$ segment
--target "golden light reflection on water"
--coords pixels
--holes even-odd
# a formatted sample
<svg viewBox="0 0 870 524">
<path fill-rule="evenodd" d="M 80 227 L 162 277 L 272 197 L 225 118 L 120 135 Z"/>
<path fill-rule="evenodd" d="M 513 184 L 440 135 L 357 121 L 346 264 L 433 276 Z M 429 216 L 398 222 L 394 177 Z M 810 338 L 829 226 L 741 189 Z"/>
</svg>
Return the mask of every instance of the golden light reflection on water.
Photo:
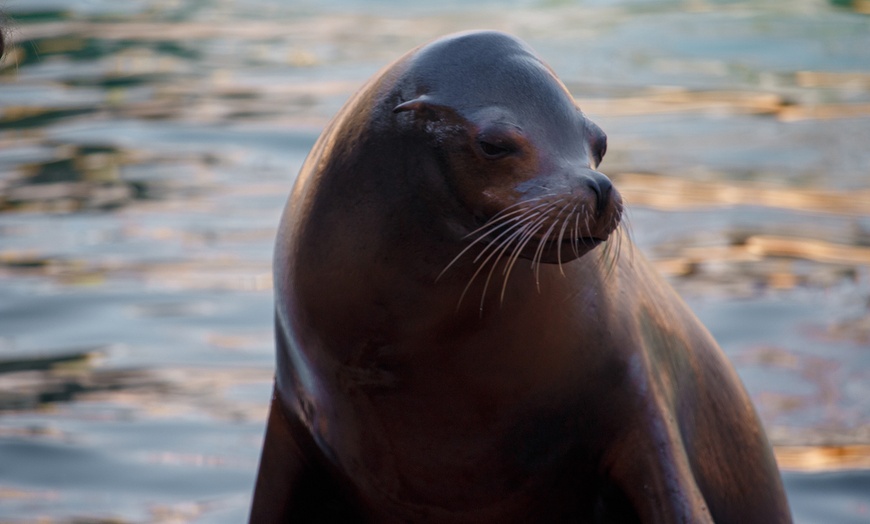
<svg viewBox="0 0 870 524">
<path fill-rule="evenodd" d="M 783 122 L 794 122 L 804 120 L 850 119 L 870 116 L 870 102 L 850 102 L 828 103 L 809 100 L 786 99 L 782 94 L 767 92 L 697 90 L 675 88 L 653 88 L 639 92 L 634 96 L 616 96 L 608 98 L 578 98 L 577 103 L 585 112 L 613 117 L 690 113 L 714 115 L 738 114 L 770 115 Z M 870 83 L 870 75 L 860 73 L 830 74 L 806 71 L 797 74 L 796 81 L 800 86 L 862 92 L 867 90 Z"/>
<path fill-rule="evenodd" d="M 802 120 L 819 120 L 842 119 L 849 119 L 870 116 L 870 103 L 855 103 L 853 104 L 818 104 L 807 106 L 800 106 L 784 107 L 779 113 L 779 118 L 784 121 L 790 122 Z"/>
<path fill-rule="evenodd" d="M 681 249 L 679 257 L 655 260 L 660 270 L 670 275 L 690 275 L 695 271 L 697 264 L 719 262 L 762 265 L 766 259 L 799 259 L 844 266 L 870 266 L 870 248 L 837 244 L 817 240 L 759 235 L 751 235 L 738 244 L 722 246 L 688 247 Z M 800 283 L 791 272 L 790 266 L 784 262 L 778 262 L 774 265 L 767 264 L 768 271 L 774 281 L 773 287 L 784 289 L 791 288 Z"/>
<path fill-rule="evenodd" d="M 54 501 L 60 498 L 60 494 L 56 491 L 36 490 L 27 490 L 16 488 L 12 488 L 0 486 L 0 501 L 4 500 L 11 501 L 13 500 L 18 501 L 38 501 L 49 502 Z"/>
<path fill-rule="evenodd" d="M 853 90 L 857 91 L 866 90 L 870 90 L 870 73 L 858 71 L 846 72 L 816 71 L 797 71 L 795 75 L 798 86 L 812 88 L 817 88 L 821 87 L 842 90 Z"/>
<path fill-rule="evenodd" d="M 758 183 L 720 180 L 710 181 L 697 181 L 681 178 L 639 173 L 619 173 L 613 176 L 618 187 L 630 205 L 638 205 L 670 210 L 732 206 L 756 206 L 786 209 L 811 213 L 864 216 L 870 215 L 870 189 L 836 190 L 799 187 L 775 186 Z"/>
<path fill-rule="evenodd" d="M 777 461 L 780 467 L 787 470 L 812 471 L 838 470 L 845 469 L 870 469 L 870 445 L 854 445 L 852 446 L 798 446 L 778 447 L 774 449 Z"/>
<path fill-rule="evenodd" d="M 616 97 L 609 99 L 578 99 L 578 104 L 585 112 L 611 116 L 632 116 L 687 112 L 745 114 L 777 114 L 785 104 L 779 95 L 767 93 L 705 91 L 692 91 L 684 89 L 652 89 L 633 97 Z"/>
<path fill-rule="evenodd" d="M 88 417 L 101 416 L 106 420 L 123 419 L 133 412 L 138 418 L 167 419 L 210 417 L 216 420 L 236 421 L 264 419 L 268 410 L 267 404 L 236 399 L 231 392 L 236 388 L 253 385 L 269 385 L 274 375 L 271 369 L 237 367 L 233 369 L 219 369 L 180 367 L 169 369 L 142 369 L 114 370 L 99 367 L 85 367 L 74 370 L 55 367 L 45 370 L 27 370 L 4 373 L 0 389 L 0 400 L 4 411 L 30 410 L 35 408 L 65 410 L 63 402 L 75 401 L 84 406 L 104 406 L 102 410 L 93 411 Z M 21 436 L 37 437 L 64 441 L 68 437 L 65 432 L 37 427 L 32 429 L 15 429 L 13 433 L 0 431 L 0 437 Z"/>
<path fill-rule="evenodd" d="M 765 236 L 758 235 L 746 239 L 745 248 L 749 254 L 764 257 L 778 257 L 799 258 L 834 264 L 845 264 L 870 265 L 870 247 L 865 247 L 841 245 L 815 240 Z"/>
<path fill-rule="evenodd" d="M 862 268 L 870 268 L 870 248 L 865 231 L 857 226 L 836 230 L 812 228 L 812 221 L 807 218 L 805 226 L 796 225 L 786 231 L 789 235 L 768 233 L 761 224 L 755 229 L 733 232 L 725 243 L 679 246 L 657 256 L 655 261 L 659 269 L 667 275 L 697 277 L 701 266 L 723 265 L 732 268 L 721 275 L 732 287 L 743 282 L 760 282 L 770 289 L 788 290 L 802 285 L 829 286 L 842 278 L 856 279 Z M 843 190 L 821 189 L 806 187 L 778 187 L 762 183 L 719 180 L 701 181 L 652 174 L 620 173 L 613 177 L 628 204 L 669 211 L 684 211 L 738 208 L 745 206 L 785 210 L 800 213 L 807 217 L 816 214 L 858 219 L 870 216 L 870 189 Z M 810 273 L 798 273 L 790 261 L 809 260 L 819 265 Z M 743 292 L 751 294 L 755 292 L 751 285 Z"/>
<path fill-rule="evenodd" d="M 104 284 L 112 279 L 127 278 L 138 279 L 155 288 L 197 290 L 227 290 L 259 292 L 272 290 L 271 269 L 267 263 L 251 263 L 232 258 L 156 263 L 127 262 L 118 260 L 106 260 L 102 261 L 44 258 L 35 252 L 0 251 L 0 276 L 24 275 L 47 276 L 64 285 L 79 286 Z"/>
</svg>

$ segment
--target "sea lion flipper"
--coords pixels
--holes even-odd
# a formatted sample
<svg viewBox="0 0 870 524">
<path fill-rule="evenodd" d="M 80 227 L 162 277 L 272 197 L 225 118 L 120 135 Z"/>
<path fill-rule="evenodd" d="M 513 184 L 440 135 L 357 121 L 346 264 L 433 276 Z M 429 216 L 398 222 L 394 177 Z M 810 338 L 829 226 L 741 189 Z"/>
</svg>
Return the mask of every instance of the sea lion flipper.
<svg viewBox="0 0 870 524">
<path fill-rule="evenodd" d="M 249 523 L 287 522 L 292 514 L 294 496 L 291 494 L 300 483 L 305 469 L 300 450 L 293 437 L 289 423 L 283 413 L 278 399 L 273 397 L 268 418 Z"/>
<path fill-rule="evenodd" d="M 297 437 L 299 433 L 289 419 L 276 395 L 272 400 L 249 519 L 250 524 L 329 522 L 353 522 L 357 521 L 350 504 L 331 480 L 329 474 L 321 466 L 322 462 L 315 457 L 310 457 L 311 447 Z"/>
<path fill-rule="evenodd" d="M 651 398 L 660 397 L 660 391 L 646 391 L 647 403 L 640 410 L 626 413 L 628 421 L 621 434 L 615 437 L 602 458 L 602 465 L 605 477 L 617 490 L 621 491 L 625 501 L 632 507 L 639 522 L 646 524 L 673 522 L 690 522 L 694 524 L 713 524 L 714 520 L 711 514 L 688 455 L 679 426 L 676 422 L 677 417 L 668 402 L 662 399 L 650 402 Z"/>
</svg>

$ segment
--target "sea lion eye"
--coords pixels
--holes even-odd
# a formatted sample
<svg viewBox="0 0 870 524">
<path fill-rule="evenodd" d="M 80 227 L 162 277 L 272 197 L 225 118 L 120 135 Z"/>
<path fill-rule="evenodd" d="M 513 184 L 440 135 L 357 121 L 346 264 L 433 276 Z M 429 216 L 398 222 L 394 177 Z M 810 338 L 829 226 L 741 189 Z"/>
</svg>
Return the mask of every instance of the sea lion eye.
<svg viewBox="0 0 870 524">
<path fill-rule="evenodd" d="M 594 162 L 594 168 L 596 168 L 602 161 L 607 149 L 607 136 L 597 125 L 592 122 L 587 120 L 587 127 L 590 137 L 588 140 L 591 155 Z"/>
<path fill-rule="evenodd" d="M 480 139 L 478 142 L 479 147 L 486 158 L 493 159 L 501 158 L 515 151 L 516 148 L 511 144 L 504 142 L 497 143 L 489 140 Z"/>
</svg>

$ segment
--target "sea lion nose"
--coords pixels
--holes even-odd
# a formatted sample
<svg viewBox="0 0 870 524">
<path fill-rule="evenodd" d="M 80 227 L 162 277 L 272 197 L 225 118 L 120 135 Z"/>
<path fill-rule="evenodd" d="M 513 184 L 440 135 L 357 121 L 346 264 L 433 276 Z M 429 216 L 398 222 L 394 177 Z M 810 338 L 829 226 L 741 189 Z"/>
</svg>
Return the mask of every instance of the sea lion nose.
<svg viewBox="0 0 870 524">
<path fill-rule="evenodd" d="M 587 184 L 596 196 L 596 212 L 598 216 L 602 215 L 606 209 L 610 199 L 613 188 L 611 181 L 604 175 L 596 171 L 591 171 L 587 179 Z"/>
</svg>

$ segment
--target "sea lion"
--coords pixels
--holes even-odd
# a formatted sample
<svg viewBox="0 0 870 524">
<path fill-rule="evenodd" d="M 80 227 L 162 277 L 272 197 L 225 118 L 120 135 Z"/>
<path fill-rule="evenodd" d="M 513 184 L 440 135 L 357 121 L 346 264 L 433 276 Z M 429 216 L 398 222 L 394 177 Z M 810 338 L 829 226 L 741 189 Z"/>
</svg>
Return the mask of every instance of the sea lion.
<svg viewBox="0 0 870 524">
<path fill-rule="evenodd" d="M 277 236 L 275 263 L 277 367 L 275 387 L 250 517 L 251 522 L 498 523 L 520 522 L 779 523 L 791 520 L 779 473 L 763 429 L 741 382 L 706 329 L 636 250 L 620 227 L 621 195 L 596 168 L 606 152 L 606 135 L 579 110 L 567 89 L 525 43 L 497 31 L 450 35 L 409 52 L 376 75 L 344 106 L 313 147 L 292 190 Z"/>
</svg>

